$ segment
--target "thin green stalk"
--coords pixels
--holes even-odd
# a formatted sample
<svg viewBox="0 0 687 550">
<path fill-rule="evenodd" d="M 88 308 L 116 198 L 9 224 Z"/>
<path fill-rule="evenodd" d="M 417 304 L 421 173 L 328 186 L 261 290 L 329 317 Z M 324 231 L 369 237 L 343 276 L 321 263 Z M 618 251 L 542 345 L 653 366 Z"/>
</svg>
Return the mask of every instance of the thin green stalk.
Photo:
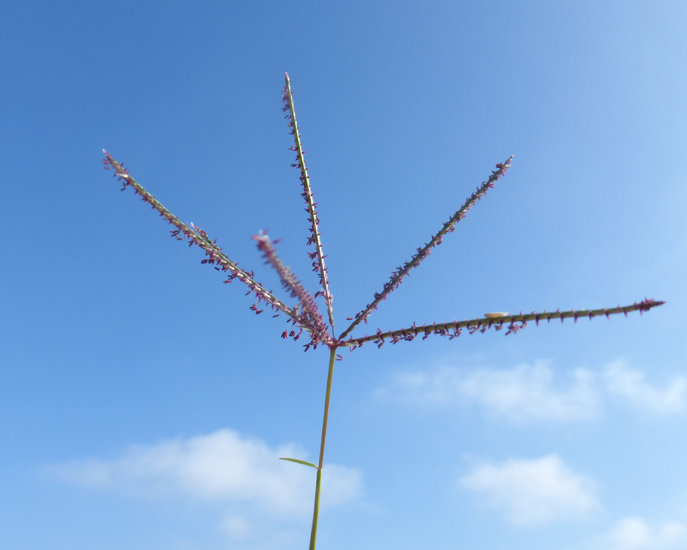
<svg viewBox="0 0 687 550">
<path fill-rule="evenodd" d="M 327 428 L 330 398 L 334 367 L 337 347 L 333 344 L 330 348 L 330 355 L 324 407 L 322 430 L 319 459 L 317 470 L 313 516 L 310 541 L 309 550 L 315 550 L 319 510 L 321 481 Z"/>
</svg>

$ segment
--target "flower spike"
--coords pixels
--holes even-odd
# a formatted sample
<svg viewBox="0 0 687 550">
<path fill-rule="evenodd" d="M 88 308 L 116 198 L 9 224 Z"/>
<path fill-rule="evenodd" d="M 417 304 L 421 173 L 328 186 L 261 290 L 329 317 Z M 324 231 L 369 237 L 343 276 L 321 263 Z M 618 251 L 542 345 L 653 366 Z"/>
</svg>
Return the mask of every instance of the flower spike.
<svg viewBox="0 0 687 550">
<path fill-rule="evenodd" d="M 292 297 L 298 297 L 299 303 L 293 310 L 292 318 L 301 326 L 305 328 L 311 335 L 311 341 L 309 345 L 316 347 L 319 343 L 332 344 L 332 339 L 328 332 L 327 326 L 324 321 L 311 294 L 306 290 L 295 275 L 283 264 L 269 238 L 265 233 L 253 236 L 265 259 L 277 272 L 285 289 L 289 291 Z"/>
<path fill-rule="evenodd" d="M 123 184 L 122 190 L 129 187 L 172 225 L 177 228 L 171 231 L 171 235 L 178 240 L 183 240 L 180 234 L 189 242 L 189 246 L 197 245 L 204 251 L 207 257 L 201 262 L 214 265 L 217 270 L 228 272 L 227 284 L 236 278 L 249 287 L 249 292 L 255 295 L 259 301 L 265 301 L 273 310 L 282 312 L 290 317 L 294 317 L 294 311 L 275 296 L 254 279 L 252 272 L 248 272 L 239 267 L 236 263 L 229 259 L 219 246 L 209 237 L 205 231 L 191 224 L 187 225 L 180 220 L 163 205 L 130 175 L 124 165 L 116 161 L 107 151 L 103 150 L 105 156 L 103 161 L 106 169 L 112 168 L 115 177 Z"/>
<path fill-rule="evenodd" d="M 286 117 L 289 121 L 289 126 L 294 137 L 295 144 L 293 148 L 297 155 L 296 163 L 291 166 L 300 168 L 300 178 L 303 188 L 302 195 L 306 202 L 310 226 L 310 236 L 307 242 L 315 247 L 315 253 L 311 255 L 313 270 L 318 274 L 323 293 L 323 297 L 326 303 L 328 316 L 333 336 L 334 332 L 333 305 L 333 297 L 330 291 L 327 270 L 325 266 L 321 238 L 319 230 L 319 219 L 306 165 L 293 100 L 288 73 L 285 73 L 285 85 L 282 98 L 284 105 L 283 110 L 287 112 Z"/>
<path fill-rule="evenodd" d="M 450 339 L 460 336 L 464 328 L 470 334 L 477 332 L 483 333 L 489 329 L 499 330 L 506 328 L 506 335 L 515 333 L 526 326 L 529 321 L 535 321 L 537 327 L 542 320 L 549 322 L 553 319 L 560 319 L 562 323 L 566 318 L 573 318 L 575 322 L 582 317 L 592 318 L 600 316 L 609 317 L 616 314 L 622 314 L 626 316 L 631 312 L 637 311 L 641 313 L 664 304 L 666 302 L 648 299 L 625 306 L 588 310 L 575 310 L 548 312 L 534 312 L 527 314 L 507 315 L 499 315 L 487 314 L 481 318 L 468 320 L 429 324 L 418 326 L 414 324 L 407 328 L 388 331 L 377 330 L 375 334 L 354 338 L 339 342 L 339 346 L 354 349 L 360 347 L 367 342 L 373 342 L 380 348 L 388 339 L 392 344 L 401 341 L 411 341 L 421 335 L 423 340 L 432 335 L 446 336 Z"/>
<path fill-rule="evenodd" d="M 457 223 L 462 220 L 473 205 L 484 196 L 489 189 L 493 187 L 497 180 L 503 176 L 510 166 L 513 156 L 511 155 L 505 162 L 496 164 L 496 168 L 491 174 L 464 203 L 462 207 L 458 210 L 447 220 L 439 231 L 422 247 L 404 264 L 392 272 L 391 276 L 384 286 L 381 292 L 375 293 L 374 298 L 364 309 L 355 315 L 352 322 L 346 330 L 339 336 L 339 340 L 345 338 L 361 322 L 367 318 L 383 299 L 400 285 L 402 281 L 408 274 L 410 270 L 418 266 L 430 253 L 431 249 L 441 244 L 445 235 L 454 231 Z"/>
</svg>

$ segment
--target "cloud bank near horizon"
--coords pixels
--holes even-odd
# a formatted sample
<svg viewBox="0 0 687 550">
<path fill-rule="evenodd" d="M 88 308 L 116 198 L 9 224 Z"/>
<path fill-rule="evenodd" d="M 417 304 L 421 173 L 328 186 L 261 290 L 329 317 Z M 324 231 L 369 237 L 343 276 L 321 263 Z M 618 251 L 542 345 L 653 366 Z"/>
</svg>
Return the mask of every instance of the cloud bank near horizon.
<svg viewBox="0 0 687 550">
<path fill-rule="evenodd" d="M 304 466 L 283 461 L 279 457 L 307 458 L 304 450 L 293 444 L 271 447 L 260 439 L 245 437 L 233 430 L 223 429 L 205 435 L 163 441 L 150 445 L 131 445 L 118 457 L 111 460 L 99 459 L 77 460 L 48 467 L 50 474 L 64 481 L 99 490 L 123 493 L 135 498 L 169 498 L 215 504 L 221 517 L 219 529 L 234 539 L 248 539 L 255 534 L 257 523 L 263 528 L 265 517 L 282 524 L 306 522 L 311 513 L 314 482 L 313 469 Z M 354 468 L 330 464 L 323 472 L 323 479 L 327 487 L 322 496 L 322 507 L 331 507 L 353 502 L 363 495 L 363 480 L 361 472 Z"/>
</svg>

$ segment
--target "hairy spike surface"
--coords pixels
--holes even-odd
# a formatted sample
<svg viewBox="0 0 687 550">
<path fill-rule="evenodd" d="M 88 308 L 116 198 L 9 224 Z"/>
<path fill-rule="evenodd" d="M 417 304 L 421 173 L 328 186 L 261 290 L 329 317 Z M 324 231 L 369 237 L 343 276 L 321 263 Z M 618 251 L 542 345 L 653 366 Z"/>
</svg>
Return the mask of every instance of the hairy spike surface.
<svg viewBox="0 0 687 550">
<path fill-rule="evenodd" d="M 353 338 L 339 342 L 340 346 L 355 349 L 368 342 L 373 342 L 380 348 L 388 339 L 392 344 L 401 341 L 411 341 L 418 336 L 425 338 L 431 335 L 447 336 L 451 339 L 460 336 L 463 330 L 467 330 L 470 335 L 476 332 L 484 333 L 488 329 L 500 330 L 506 328 L 506 335 L 514 333 L 526 326 L 529 321 L 534 321 L 538 327 L 540 321 L 545 320 L 560 319 L 562 323 L 566 318 L 573 318 L 575 322 L 582 317 L 594 318 L 600 316 L 608 317 L 618 314 L 626 314 L 636 311 L 643 313 L 666 302 L 647 299 L 625 306 L 619 306 L 612 308 L 547 312 L 533 312 L 528 314 L 506 315 L 497 317 L 489 316 L 475 319 L 442 323 L 435 323 L 418 326 L 414 324 L 409 328 L 387 331 L 377 330 L 376 333 L 358 338 Z"/>
<path fill-rule="evenodd" d="M 293 310 L 292 318 L 311 334 L 311 342 L 305 345 L 316 347 L 319 343 L 331 344 L 332 340 L 328 332 L 327 326 L 318 309 L 314 298 L 303 286 L 295 275 L 283 264 L 269 238 L 266 234 L 252 236 L 265 259 L 277 272 L 285 289 L 289 291 L 292 297 L 298 297 L 299 303 Z"/>
<path fill-rule="evenodd" d="M 361 311 L 355 315 L 353 321 L 345 331 L 339 336 L 339 341 L 344 338 L 361 322 L 366 319 L 377 306 L 383 300 L 394 290 L 398 287 L 411 270 L 419 265 L 430 254 L 431 249 L 441 244 L 445 235 L 454 231 L 457 223 L 462 220 L 475 203 L 483 197 L 489 189 L 493 187 L 497 180 L 503 176 L 510 166 L 513 157 L 512 155 L 503 163 L 498 163 L 488 179 L 481 184 L 477 189 L 465 202 L 462 207 L 458 210 L 446 221 L 438 232 L 422 247 L 418 248 L 416 253 L 404 264 L 393 271 L 389 279 L 385 284 L 381 292 L 375 294 L 373 300 Z"/>
<path fill-rule="evenodd" d="M 123 190 L 129 187 L 172 225 L 177 228 L 171 231 L 172 236 L 178 240 L 183 240 L 180 234 L 188 241 L 190 246 L 197 245 L 204 251 L 207 257 L 201 262 L 213 265 L 218 269 L 229 274 L 226 282 L 238 279 L 249 287 L 249 292 L 255 295 L 259 301 L 264 301 L 274 310 L 283 312 L 292 318 L 294 314 L 293 310 L 276 297 L 253 278 L 252 274 L 242 269 L 234 262 L 228 258 L 215 241 L 211 240 L 205 231 L 191 224 L 187 225 L 174 215 L 130 175 L 125 167 L 114 159 L 107 151 L 103 149 L 105 169 L 113 169 L 114 175 L 123 185 Z"/>
<path fill-rule="evenodd" d="M 283 95 L 284 110 L 295 141 L 293 149 L 297 153 L 296 162 L 292 166 L 300 168 L 300 178 L 303 188 L 302 195 L 306 202 L 310 228 L 310 236 L 307 242 L 315 248 L 315 253 L 311 255 L 313 269 L 318 275 L 323 292 L 322 294 L 327 307 L 327 311 L 332 332 L 334 336 L 333 297 L 330 291 L 327 270 L 325 266 L 319 224 L 319 219 L 306 165 L 302 146 L 288 73 L 286 73 Z"/>
</svg>

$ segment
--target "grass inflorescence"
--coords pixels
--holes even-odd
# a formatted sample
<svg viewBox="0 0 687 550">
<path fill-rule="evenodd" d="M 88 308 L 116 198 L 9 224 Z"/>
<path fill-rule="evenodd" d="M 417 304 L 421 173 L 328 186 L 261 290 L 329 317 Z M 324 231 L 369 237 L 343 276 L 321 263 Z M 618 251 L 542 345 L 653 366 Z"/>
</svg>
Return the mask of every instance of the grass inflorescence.
<svg viewBox="0 0 687 550">
<path fill-rule="evenodd" d="M 319 223 L 319 218 L 306 163 L 288 73 L 283 93 L 283 107 L 294 142 L 290 149 L 297 154 L 293 166 L 298 169 L 308 221 L 308 256 L 319 279 L 320 288 L 314 293 L 309 292 L 277 255 L 275 244 L 264 232 L 253 237 L 266 262 L 274 268 L 290 298 L 297 301 L 291 306 L 267 289 L 255 279 L 254 272 L 243 269 L 202 229 L 192 223 L 186 224 L 173 214 L 129 174 L 128 169 L 105 150 L 104 167 L 112 170 L 125 189 L 130 188 L 172 225 L 171 235 L 178 240 L 186 240 L 190 246 L 198 246 L 206 255 L 202 262 L 225 274 L 225 284 L 237 280 L 246 285 L 254 300 L 249 309 L 260 315 L 269 307 L 275 317 L 284 314 L 290 326 L 281 333 L 282 338 L 297 340 L 305 333 L 310 339 L 303 344 L 305 351 L 325 345 L 329 350 L 329 357 L 319 458 L 316 464 L 288 457 L 282 459 L 316 468 L 315 493 L 309 550 L 315 550 L 324 455 L 335 359 L 342 359 L 337 352 L 342 348 L 354 350 L 370 342 L 381 348 L 385 344 L 411 341 L 418 337 L 443 336 L 452 339 L 464 334 L 482 333 L 491 329 L 513 335 L 533 322 L 538 327 L 541 321 L 590 319 L 634 312 L 643 313 L 665 302 L 645 299 L 625 306 L 546 312 L 517 313 L 488 313 L 479 318 L 409 326 L 391 330 L 378 329 L 368 335 L 352 336 L 353 331 L 377 309 L 380 303 L 399 286 L 411 270 L 418 267 L 467 214 L 470 209 L 504 176 L 511 165 L 513 157 L 497 164 L 491 173 L 425 244 L 419 247 L 409 259 L 393 270 L 382 287 L 360 311 L 345 319 L 350 322 L 337 338 L 335 331 L 333 303 Z M 324 299 L 327 321 L 317 306 L 317 297 Z"/>
</svg>

